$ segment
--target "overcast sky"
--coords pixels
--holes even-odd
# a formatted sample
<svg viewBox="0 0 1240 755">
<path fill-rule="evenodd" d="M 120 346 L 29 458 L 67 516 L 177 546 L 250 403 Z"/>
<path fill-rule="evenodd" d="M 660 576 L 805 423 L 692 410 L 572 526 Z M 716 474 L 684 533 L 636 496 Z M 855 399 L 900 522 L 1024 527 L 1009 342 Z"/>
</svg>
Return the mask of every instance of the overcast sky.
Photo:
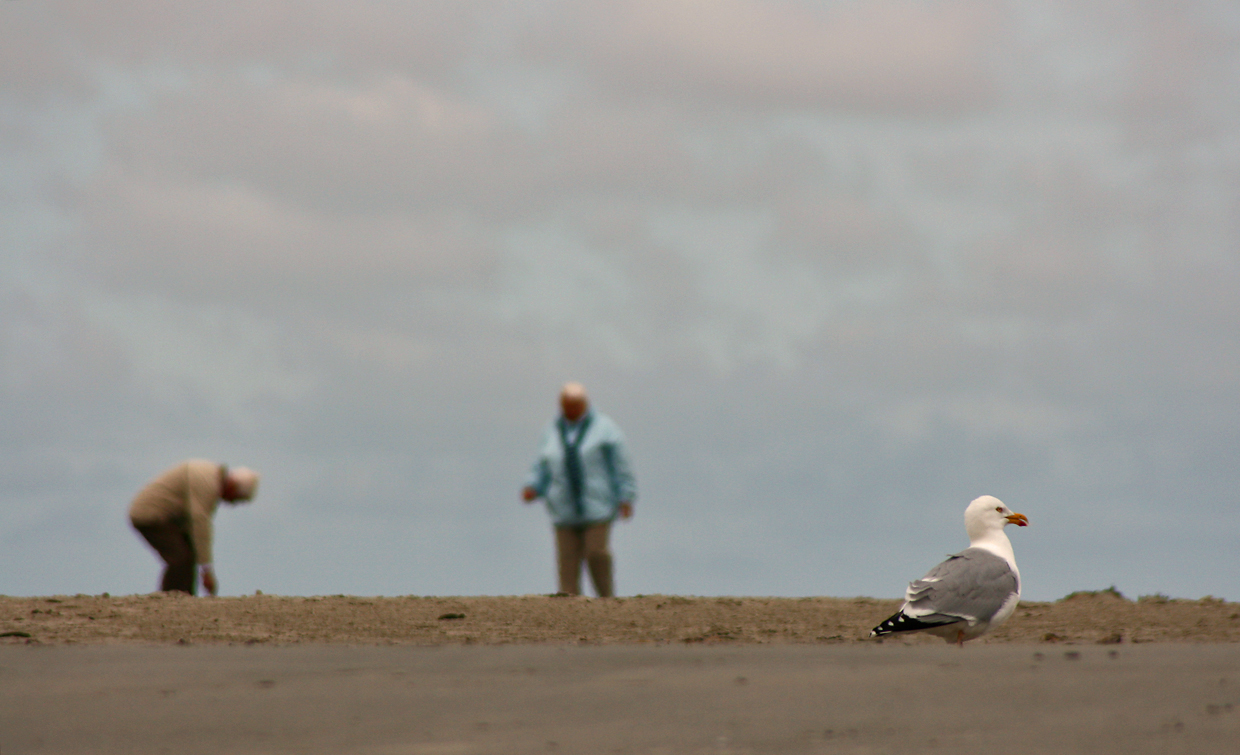
<svg viewBox="0 0 1240 755">
<path fill-rule="evenodd" d="M 579 379 L 628 436 L 640 490 L 636 516 L 613 532 L 619 594 L 900 596 L 908 581 L 967 544 L 961 514 L 972 497 L 993 493 L 1033 523 L 1010 534 L 1030 600 L 1114 586 L 1126 595 L 1240 597 L 1240 7 L 1230 0 L 1102 2 L 298 2 L 78 2 L 6 0 L 0 16 L 0 594 L 142 593 L 157 586 L 158 562 L 126 521 L 132 495 L 162 469 L 191 456 L 256 467 L 264 476 L 254 504 L 217 513 L 216 567 L 223 594 L 495 595 L 551 592 L 555 587 L 550 521 L 518 494 L 562 382 Z"/>
</svg>

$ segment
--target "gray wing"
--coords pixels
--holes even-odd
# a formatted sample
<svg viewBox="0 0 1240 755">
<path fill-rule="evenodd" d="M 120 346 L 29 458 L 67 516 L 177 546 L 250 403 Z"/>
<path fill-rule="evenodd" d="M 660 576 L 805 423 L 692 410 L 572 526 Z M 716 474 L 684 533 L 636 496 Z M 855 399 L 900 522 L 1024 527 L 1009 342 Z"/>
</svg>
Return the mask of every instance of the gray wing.
<svg viewBox="0 0 1240 755">
<path fill-rule="evenodd" d="M 1019 590 L 1018 577 L 1005 560 L 988 551 L 977 548 L 968 548 L 936 566 L 922 578 L 909 584 L 903 613 L 927 623 L 943 623 L 962 620 L 986 621 L 996 614 L 1005 601 Z"/>
</svg>

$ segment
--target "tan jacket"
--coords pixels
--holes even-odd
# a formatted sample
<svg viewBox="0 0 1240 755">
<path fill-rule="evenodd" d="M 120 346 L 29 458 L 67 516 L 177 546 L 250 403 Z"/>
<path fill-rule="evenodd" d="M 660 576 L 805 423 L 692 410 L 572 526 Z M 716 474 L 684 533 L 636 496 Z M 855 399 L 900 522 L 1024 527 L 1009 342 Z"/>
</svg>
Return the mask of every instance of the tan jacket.
<svg viewBox="0 0 1240 755">
<path fill-rule="evenodd" d="M 212 521 L 221 493 L 221 466 L 215 462 L 194 459 L 183 462 L 164 472 L 145 486 L 134 499 L 129 510 L 130 519 L 135 526 L 168 523 L 174 523 L 187 532 L 193 542 L 197 564 L 212 563 Z"/>
</svg>

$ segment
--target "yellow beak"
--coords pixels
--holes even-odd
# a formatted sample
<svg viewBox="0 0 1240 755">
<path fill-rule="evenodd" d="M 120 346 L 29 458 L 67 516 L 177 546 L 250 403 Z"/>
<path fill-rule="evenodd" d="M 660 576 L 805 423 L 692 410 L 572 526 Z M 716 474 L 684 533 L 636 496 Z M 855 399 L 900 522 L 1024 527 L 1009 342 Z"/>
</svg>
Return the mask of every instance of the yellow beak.
<svg viewBox="0 0 1240 755">
<path fill-rule="evenodd" d="M 1022 527 L 1028 526 L 1028 520 L 1025 515 L 1018 513 L 1014 513 L 1005 517 L 1006 521 L 1011 524 L 1015 524 Z"/>
</svg>

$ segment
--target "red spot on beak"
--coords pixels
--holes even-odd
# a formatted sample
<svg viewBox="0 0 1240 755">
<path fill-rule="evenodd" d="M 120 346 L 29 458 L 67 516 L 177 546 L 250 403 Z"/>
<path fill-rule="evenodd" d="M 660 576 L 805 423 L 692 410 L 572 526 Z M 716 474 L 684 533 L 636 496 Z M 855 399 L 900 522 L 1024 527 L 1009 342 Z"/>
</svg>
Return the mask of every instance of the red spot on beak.
<svg viewBox="0 0 1240 755">
<path fill-rule="evenodd" d="M 1014 513 L 1005 517 L 1006 521 L 1011 524 L 1015 524 L 1022 527 L 1028 526 L 1028 520 L 1025 515 L 1018 513 Z"/>
</svg>

